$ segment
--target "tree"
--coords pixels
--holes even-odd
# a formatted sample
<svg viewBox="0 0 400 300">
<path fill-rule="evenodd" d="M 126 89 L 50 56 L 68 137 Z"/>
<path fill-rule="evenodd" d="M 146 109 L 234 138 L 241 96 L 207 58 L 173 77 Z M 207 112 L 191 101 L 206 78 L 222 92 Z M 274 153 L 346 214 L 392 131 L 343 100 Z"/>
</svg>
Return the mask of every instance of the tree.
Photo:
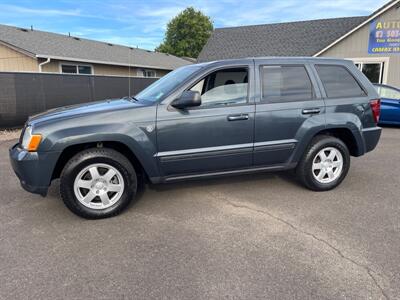
<svg viewBox="0 0 400 300">
<path fill-rule="evenodd" d="M 167 25 L 167 30 L 163 41 L 155 50 L 159 52 L 167 53 L 178 56 L 183 56 L 197 58 L 200 52 L 210 36 L 213 29 L 213 25 L 211 19 L 200 11 L 195 10 L 193 7 L 188 7 L 172 19 Z"/>
</svg>

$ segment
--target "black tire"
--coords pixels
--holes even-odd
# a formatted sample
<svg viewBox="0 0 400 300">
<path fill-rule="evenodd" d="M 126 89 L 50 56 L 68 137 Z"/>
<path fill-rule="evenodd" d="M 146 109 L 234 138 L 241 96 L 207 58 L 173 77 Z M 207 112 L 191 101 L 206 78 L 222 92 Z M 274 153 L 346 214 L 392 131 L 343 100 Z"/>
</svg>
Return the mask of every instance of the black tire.
<svg viewBox="0 0 400 300">
<path fill-rule="evenodd" d="M 135 170 L 129 160 L 120 153 L 112 149 L 104 148 L 92 148 L 80 152 L 71 158 L 65 166 L 60 177 L 60 193 L 64 203 L 72 212 L 81 217 L 88 219 L 97 219 L 111 217 L 121 213 L 129 204 L 136 194 L 137 188 L 137 178 Z M 118 201 L 111 206 L 103 209 L 95 209 L 84 206 L 77 198 L 74 191 L 74 182 L 76 177 L 84 168 L 94 164 L 100 164 L 98 163 L 110 165 L 119 171 L 124 181 L 124 188 L 121 196 Z"/>
<path fill-rule="evenodd" d="M 332 189 L 336 187 L 343 181 L 347 174 L 350 166 L 350 154 L 348 149 L 346 145 L 339 139 L 331 136 L 325 135 L 319 135 L 314 138 L 305 152 L 302 158 L 298 164 L 296 170 L 296 174 L 299 181 L 306 187 L 311 190 L 316 191 L 327 191 Z M 342 155 L 343 159 L 343 165 L 342 170 L 339 176 L 333 181 L 329 183 L 322 183 L 317 180 L 314 176 L 312 168 L 313 162 L 314 159 L 321 150 L 328 147 L 331 147 L 339 150 Z"/>
</svg>

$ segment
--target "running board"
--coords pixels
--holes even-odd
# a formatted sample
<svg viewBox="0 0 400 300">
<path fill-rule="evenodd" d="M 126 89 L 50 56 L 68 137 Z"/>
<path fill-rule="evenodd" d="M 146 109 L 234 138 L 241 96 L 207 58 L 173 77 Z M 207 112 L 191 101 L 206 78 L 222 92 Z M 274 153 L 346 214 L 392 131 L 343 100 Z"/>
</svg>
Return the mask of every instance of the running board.
<svg viewBox="0 0 400 300">
<path fill-rule="evenodd" d="M 245 174 L 261 172 L 268 171 L 287 170 L 295 167 L 295 164 L 290 164 L 286 165 L 279 165 L 263 167 L 250 168 L 244 169 L 224 171 L 206 173 L 196 174 L 192 174 L 176 176 L 165 177 L 162 181 L 167 182 L 183 180 L 188 179 L 194 179 L 201 178 L 214 177 L 228 175 L 232 175 Z"/>
</svg>

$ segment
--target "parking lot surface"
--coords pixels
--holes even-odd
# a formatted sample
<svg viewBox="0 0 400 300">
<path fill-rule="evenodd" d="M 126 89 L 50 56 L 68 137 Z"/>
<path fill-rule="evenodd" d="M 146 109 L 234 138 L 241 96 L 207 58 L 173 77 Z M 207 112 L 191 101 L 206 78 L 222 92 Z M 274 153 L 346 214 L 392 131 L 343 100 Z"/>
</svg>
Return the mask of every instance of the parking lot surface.
<svg viewBox="0 0 400 300">
<path fill-rule="evenodd" d="M 261 174 L 147 187 L 136 203 L 120 216 L 104 220 L 88 221 L 75 216 L 66 209 L 58 195 L 58 182 L 54 182 L 46 199 L 23 191 L 11 169 L 8 159 L 8 149 L 16 140 L 0 142 L 0 299 L 9 299 L 218 299 L 400 299 L 400 128 L 384 128 L 382 139 L 376 150 L 360 158 L 353 158 L 349 174 L 340 187 L 333 191 L 322 193 L 311 192 L 298 185 L 289 173 Z"/>
</svg>

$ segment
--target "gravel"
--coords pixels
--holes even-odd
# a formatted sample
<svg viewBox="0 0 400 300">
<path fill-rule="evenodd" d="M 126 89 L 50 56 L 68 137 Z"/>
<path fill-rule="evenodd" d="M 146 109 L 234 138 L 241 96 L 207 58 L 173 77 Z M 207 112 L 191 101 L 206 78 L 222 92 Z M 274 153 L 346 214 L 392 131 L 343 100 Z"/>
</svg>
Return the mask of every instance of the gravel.
<svg viewBox="0 0 400 300">
<path fill-rule="evenodd" d="M 19 138 L 21 131 L 21 129 L 6 129 L 4 130 L 0 130 L 0 141 L 5 141 Z"/>
</svg>

